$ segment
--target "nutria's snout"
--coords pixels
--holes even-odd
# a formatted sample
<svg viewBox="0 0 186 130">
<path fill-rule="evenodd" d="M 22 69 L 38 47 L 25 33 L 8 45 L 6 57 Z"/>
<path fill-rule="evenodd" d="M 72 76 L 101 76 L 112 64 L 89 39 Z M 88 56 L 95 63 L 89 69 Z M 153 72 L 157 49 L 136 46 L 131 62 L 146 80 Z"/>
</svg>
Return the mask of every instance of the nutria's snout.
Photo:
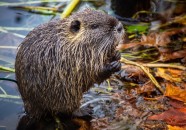
<svg viewBox="0 0 186 130">
<path fill-rule="evenodd" d="M 124 33 L 123 25 L 121 23 L 120 21 L 116 27 L 117 33 L 120 33 L 118 34 L 123 33 Z"/>
<path fill-rule="evenodd" d="M 124 34 L 125 32 L 123 26 L 121 22 L 117 22 L 119 23 L 115 26 L 115 33 L 116 39 L 115 46 L 119 46 L 118 45 L 123 43 L 124 39 Z"/>
</svg>

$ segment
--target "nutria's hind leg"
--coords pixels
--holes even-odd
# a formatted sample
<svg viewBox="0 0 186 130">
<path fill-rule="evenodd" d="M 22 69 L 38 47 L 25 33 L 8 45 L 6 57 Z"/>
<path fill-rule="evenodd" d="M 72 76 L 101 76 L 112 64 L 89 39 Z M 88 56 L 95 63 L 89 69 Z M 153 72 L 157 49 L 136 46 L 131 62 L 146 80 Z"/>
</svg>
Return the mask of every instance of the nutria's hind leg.
<svg viewBox="0 0 186 130">
<path fill-rule="evenodd" d="M 60 130 L 64 130 L 62 123 L 60 119 L 60 117 L 56 116 L 52 117 L 55 119 L 55 129 Z"/>
<path fill-rule="evenodd" d="M 25 111 L 28 116 L 34 120 L 39 120 L 41 118 L 46 116 L 47 114 L 47 112 L 46 111 L 42 109 L 38 106 L 35 104 L 35 105 L 30 103 L 29 101 L 24 101 L 24 105 Z"/>
<path fill-rule="evenodd" d="M 93 119 L 91 115 L 92 115 L 92 109 L 89 109 L 85 107 L 85 108 L 83 107 L 82 109 L 81 107 L 74 112 L 73 113 L 73 121 L 72 119 L 73 123 L 75 123 L 78 127 L 79 125 L 79 129 L 77 130 L 82 130 L 80 129 L 86 130 L 90 130 L 90 128 L 91 120 Z"/>
<path fill-rule="evenodd" d="M 30 117 L 27 115 L 25 115 L 21 117 L 17 126 L 16 130 L 31 130 L 35 129 L 35 126 L 33 122 L 31 122 Z"/>
<path fill-rule="evenodd" d="M 78 129 L 80 126 L 78 124 L 74 123 L 73 119 L 75 118 L 72 114 L 62 113 L 58 113 L 57 115 L 53 115 L 53 119 L 55 120 L 55 129 L 62 130 L 78 130 Z"/>
<path fill-rule="evenodd" d="M 16 129 L 17 130 L 56 130 L 56 128 L 55 121 L 51 119 L 46 118 L 42 118 L 38 120 L 34 120 L 27 115 L 25 115 L 22 117 L 21 118 Z M 62 129 L 57 129 L 60 130 L 64 130 Z"/>
</svg>

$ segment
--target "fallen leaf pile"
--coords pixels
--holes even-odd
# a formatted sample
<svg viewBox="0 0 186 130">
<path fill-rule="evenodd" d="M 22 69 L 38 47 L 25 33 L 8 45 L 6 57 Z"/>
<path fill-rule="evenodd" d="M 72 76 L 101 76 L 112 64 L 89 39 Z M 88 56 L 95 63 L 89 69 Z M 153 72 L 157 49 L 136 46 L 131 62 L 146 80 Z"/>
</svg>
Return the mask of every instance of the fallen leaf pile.
<svg viewBox="0 0 186 130">
<path fill-rule="evenodd" d="M 106 115 L 110 115 L 105 110 L 105 116 L 102 118 L 95 118 L 92 122 L 92 127 L 97 130 L 102 129 L 117 130 L 132 129 L 146 129 L 144 130 L 158 129 L 165 130 L 163 129 L 174 130 L 186 130 L 186 39 L 186 26 L 179 26 L 181 27 L 165 29 L 163 31 L 149 32 L 148 34 L 144 34 L 137 38 L 132 39 L 127 43 L 122 44 L 118 46 L 118 50 L 120 50 L 122 58 L 124 58 L 127 60 L 121 60 L 123 64 L 121 72 L 116 75 L 110 79 L 111 86 L 122 86 L 122 89 L 113 89 L 110 93 L 112 98 L 111 102 L 112 106 L 118 106 L 114 109 L 115 113 L 112 117 Z M 178 20 L 180 24 L 184 24 L 186 20 L 179 17 L 174 19 L 172 23 Z M 111 105 L 107 104 L 104 108 L 111 108 Z M 125 62 L 129 60 L 133 62 Z M 161 92 L 160 90 L 158 87 L 161 87 Z"/>
</svg>

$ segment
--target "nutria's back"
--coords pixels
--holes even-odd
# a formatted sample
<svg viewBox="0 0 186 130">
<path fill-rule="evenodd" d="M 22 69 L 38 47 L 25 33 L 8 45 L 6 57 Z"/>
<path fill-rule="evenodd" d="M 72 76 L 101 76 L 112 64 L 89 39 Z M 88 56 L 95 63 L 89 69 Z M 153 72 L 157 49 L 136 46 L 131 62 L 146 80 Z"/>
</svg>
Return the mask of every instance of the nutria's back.
<svg viewBox="0 0 186 130">
<path fill-rule="evenodd" d="M 107 78 L 114 72 L 120 70 L 119 55 L 115 50 L 116 45 L 121 41 L 124 33 L 122 25 L 114 18 L 102 12 L 89 9 L 76 13 L 68 18 L 61 20 L 54 20 L 37 27 L 27 35 L 20 47 L 17 54 L 15 66 L 16 72 L 16 76 L 20 93 L 24 102 L 26 112 L 30 117 L 39 118 L 48 113 L 54 115 L 58 113 L 71 113 L 79 107 L 83 92 L 87 91 L 94 83 L 100 83 Z"/>
</svg>

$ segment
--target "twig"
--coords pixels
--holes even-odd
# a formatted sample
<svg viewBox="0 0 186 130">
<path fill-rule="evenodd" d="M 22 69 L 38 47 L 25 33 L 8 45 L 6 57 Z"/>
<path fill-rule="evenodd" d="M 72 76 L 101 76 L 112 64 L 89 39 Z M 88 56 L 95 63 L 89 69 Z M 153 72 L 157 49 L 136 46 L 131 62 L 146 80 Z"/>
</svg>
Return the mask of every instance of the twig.
<svg viewBox="0 0 186 130">
<path fill-rule="evenodd" d="M 147 64 L 142 64 L 143 66 L 150 67 L 161 67 L 174 68 L 184 70 L 186 70 L 186 67 L 179 65 L 165 64 L 161 63 L 153 64 L 149 63 Z"/>
<path fill-rule="evenodd" d="M 12 66 L 14 66 L 14 62 L 15 58 L 8 56 L 1 55 L 0 57 L 0 61 L 6 62 L 8 64 Z M 2 50 L 0 47 L 0 52 Z M 1 67 L 0 69 L 1 71 Z"/>
<path fill-rule="evenodd" d="M 16 6 L 13 8 L 20 8 L 28 10 L 44 10 L 56 12 L 59 11 L 55 8 L 53 7 L 49 7 L 35 6 Z"/>
<path fill-rule="evenodd" d="M 81 0 L 72 0 L 65 9 L 63 13 L 61 14 L 61 18 L 65 18 L 70 15 L 73 10 L 78 4 L 80 1 Z"/>
<path fill-rule="evenodd" d="M 164 24 L 158 25 L 150 29 L 152 30 L 156 30 L 160 28 L 168 26 L 174 23 L 179 23 L 177 22 L 184 21 L 186 19 L 186 15 L 184 15 L 179 17 L 175 19 L 173 19 L 173 20 L 168 22 Z"/>
<path fill-rule="evenodd" d="M 112 99 L 110 98 L 97 98 L 95 99 L 94 99 L 84 103 L 85 104 L 82 104 L 80 108 L 82 108 L 92 103 L 94 103 L 100 101 L 106 101 L 104 100 L 110 101 Z"/>
<path fill-rule="evenodd" d="M 108 85 L 107 90 L 110 91 L 113 89 L 110 84 L 109 78 L 108 80 L 106 80 Z"/>
<path fill-rule="evenodd" d="M 18 47 L 16 46 L 0 46 L 0 49 L 18 49 Z"/>
<path fill-rule="evenodd" d="M 50 1 L 49 0 L 43 1 L 44 0 L 40 1 L 34 1 L 20 2 L 11 3 L 13 2 L 10 3 L 6 2 L 0 2 L 0 6 L 15 6 L 29 4 L 33 4 L 46 3 L 51 3 L 64 2 L 71 1 L 69 0 L 58 0 L 52 1 L 54 0 Z"/>
<path fill-rule="evenodd" d="M 0 94 L 0 98 L 6 98 L 17 99 L 21 99 L 21 97 L 19 96 L 12 95 L 4 94 Z"/>
<path fill-rule="evenodd" d="M 19 27 L 10 27 L 4 26 L 0 26 L 0 28 L 5 29 L 3 30 L 7 30 L 20 31 L 29 31 L 33 30 L 33 28 L 29 28 Z"/>
<path fill-rule="evenodd" d="M 54 15 L 54 14 L 62 12 L 62 11 L 59 10 L 55 7 L 49 7 L 35 6 L 15 6 L 11 7 L 12 9 L 23 10 L 30 12 L 39 14 Z"/>
<path fill-rule="evenodd" d="M 15 69 L 10 68 L 6 67 L 0 66 L 0 70 L 8 71 L 11 72 L 15 72 Z"/>
<path fill-rule="evenodd" d="M 163 90 L 157 81 L 153 76 L 151 73 L 149 73 L 147 69 L 141 64 L 136 62 L 130 61 L 124 58 L 120 58 L 122 59 L 119 61 L 126 63 L 126 64 L 130 64 L 140 67 L 146 74 L 151 80 L 154 85 L 163 93 L 164 91 Z"/>
<path fill-rule="evenodd" d="M 139 14 L 158 14 L 153 12 L 143 10 L 141 11 L 139 11 L 132 16 L 133 19 L 136 19 Z"/>
<path fill-rule="evenodd" d="M 0 90 L 4 93 L 2 94 L 0 94 L 0 98 L 7 98 L 16 99 L 20 99 L 21 97 L 20 96 L 12 95 L 7 94 L 5 90 L 1 87 L 0 86 Z"/>
<path fill-rule="evenodd" d="M 9 33 L 21 38 L 25 38 L 25 36 L 23 35 L 11 32 L 9 32 L 6 30 L 0 27 L 0 32 Z"/>
<path fill-rule="evenodd" d="M 1 95 L 8 95 L 5 90 L 1 87 L 0 86 L 0 90 L 4 93 Z"/>
</svg>

